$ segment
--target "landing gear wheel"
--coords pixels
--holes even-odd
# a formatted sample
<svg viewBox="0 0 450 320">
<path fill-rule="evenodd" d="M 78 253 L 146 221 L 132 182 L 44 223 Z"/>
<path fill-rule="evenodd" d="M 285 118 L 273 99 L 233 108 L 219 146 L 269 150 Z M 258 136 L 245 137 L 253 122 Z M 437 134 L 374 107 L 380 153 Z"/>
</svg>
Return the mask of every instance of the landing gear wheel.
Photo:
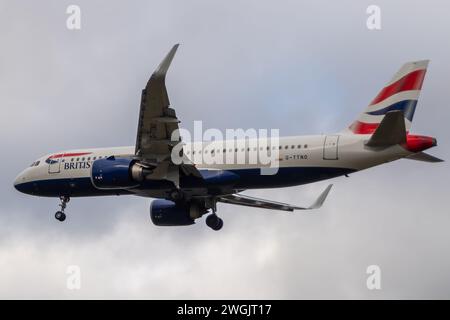
<svg viewBox="0 0 450 320">
<path fill-rule="evenodd" d="M 70 200 L 71 199 L 67 196 L 61 196 L 60 198 L 61 204 L 59 205 L 61 208 L 61 210 L 60 210 L 55 213 L 55 217 L 58 221 L 63 222 L 66 218 L 64 211 L 67 205 L 67 204 Z"/>
<path fill-rule="evenodd" d="M 61 222 L 62 222 L 66 219 L 66 215 L 61 211 L 57 211 L 55 214 L 55 218 Z"/>
<path fill-rule="evenodd" d="M 219 231 L 223 226 L 223 220 L 220 218 L 215 214 L 211 214 L 207 216 L 206 221 L 207 226 L 216 231 Z"/>
</svg>

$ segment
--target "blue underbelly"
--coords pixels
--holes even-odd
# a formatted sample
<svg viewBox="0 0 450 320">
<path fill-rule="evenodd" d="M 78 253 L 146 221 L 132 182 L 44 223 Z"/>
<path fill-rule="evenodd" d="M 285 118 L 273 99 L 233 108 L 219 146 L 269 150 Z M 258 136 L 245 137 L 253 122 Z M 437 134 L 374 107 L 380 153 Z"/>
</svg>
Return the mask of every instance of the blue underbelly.
<svg viewBox="0 0 450 320">
<path fill-rule="evenodd" d="M 238 189 L 269 188 L 285 187 L 305 184 L 328 179 L 340 176 L 354 172 L 354 169 L 323 167 L 284 167 L 278 169 L 278 172 L 274 175 L 262 175 L 260 169 L 245 169 L 233 170 L 233 172 L 240 176 L 236 186 Z"/>
<path fill-rule="evenodd" d="M 201 170 L 205 179 L 190 177 L 182 177 L 180 180 L 180 187 L 187 189 L 198 189 L 219 190 L 222 186 L 228 189 L 247 189 L 270 188 L 285 187 L 305 184 L 336 177 L 354 172 L 354 169 L 323 167 L 285 167 L 279 169 L 277 173 L 273 175 L 262 175 L 260 169 L 244 169 L 228 170 L 223 179 L 213 170 Z M 16 186 L 19 191 L 32 195 L 53 197 L 62 196 L 80 197 L 89 196 L 135 194 L 130 190 L 125 189 L 107 190 L 100 190 L 93 186 L 90 177 L 79 178 L 49 179 L 23 183 Z M 172 183 L 168 181 L 147 181 L 138 188 L 142 191 L 149 190 L 168 190 L 173 189 Z"/>
</svg>

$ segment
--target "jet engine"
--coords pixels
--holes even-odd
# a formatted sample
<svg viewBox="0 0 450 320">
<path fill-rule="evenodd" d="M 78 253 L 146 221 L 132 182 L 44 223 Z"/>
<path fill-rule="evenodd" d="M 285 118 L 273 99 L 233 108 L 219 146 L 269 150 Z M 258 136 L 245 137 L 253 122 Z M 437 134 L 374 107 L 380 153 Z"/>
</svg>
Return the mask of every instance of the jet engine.
<svg viewBox="0 0 450 320">
<path fill-rule="evenodd" d="M 186 204 L 180 204 L 178 205 L 174 202 L 168 200 L 159 199 L 152 201 L 150 208 L 150 216 L 153 223 L 158 226 L 175 226 L 190 225 L 195 223 L 193 218 L 191 218 L 190 211 L 190 206 Z"/>
<path fill-rule="evenodd" d="M 91 179 L 94 186 L 99 189 L 119 189 L 137 187 L 144 179 L 146 172 L 148 169 L 139 164 L 135 159 L 125 158 L 108 157 L 104 159 L 99 159 L 93 162 L 91 170 Z"/>
</svg>

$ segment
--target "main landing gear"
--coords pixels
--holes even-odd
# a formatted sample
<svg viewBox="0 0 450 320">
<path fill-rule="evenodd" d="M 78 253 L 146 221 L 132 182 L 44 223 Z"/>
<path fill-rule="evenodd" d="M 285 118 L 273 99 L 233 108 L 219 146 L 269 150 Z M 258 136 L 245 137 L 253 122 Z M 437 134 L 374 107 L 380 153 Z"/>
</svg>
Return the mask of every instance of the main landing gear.
<svg viewBox="0 0 450 320">
<path fill-rule="evenodd" d="M 219 231 L 223 226 L 223 220 L 217 216 L 216 211 L 216 202 L 214 198 L 211 205 L 212 213 L 213 214 L 208 215 L 206 219 L 206 222 L 207 226 L 216 231 Z"/>
<path fill-rule="evenodd" d="M 211 214 L 206 217 L 206 222 L 207 226 L 216 231 L 219 231 L 223 226 L 223 220 L 220 218 L 214 213 Z"/>
<path fill-rule="evenodd" d="M 58 205 L 61 207 L 61 210 L 60 210 L 55 213 L 55 217 L 58 221 L 63 222 L 66 218 L 66 214 L 64 213 L 65 207 L 66 209 L 67 204 L 70 200 L 71 199 L 67 196 L 61 196 L 60 198 L 61 202 L 62 203 Z"/>
</svg>

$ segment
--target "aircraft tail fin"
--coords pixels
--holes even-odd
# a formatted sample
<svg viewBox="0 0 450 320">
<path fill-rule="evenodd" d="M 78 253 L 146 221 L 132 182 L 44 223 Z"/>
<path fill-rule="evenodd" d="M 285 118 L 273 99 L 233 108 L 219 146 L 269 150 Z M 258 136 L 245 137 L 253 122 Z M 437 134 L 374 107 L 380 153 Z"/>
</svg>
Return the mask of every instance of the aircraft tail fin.
<svg viewBox="0 0 450 320">
<path fill-rule="evenodd" d="M 426 71 L 428 66 L 429 60 L 423 60 L 404 64 L 388 83 L 382 89 L 360 116 L 350 125 L 347 131 L 354 134 L 373 134 L 389 111 L 402 111 L 404 115 L 405 128 L 408 132 L 411 126 L 417 102 L 420 94 Z"/>
</svg>

